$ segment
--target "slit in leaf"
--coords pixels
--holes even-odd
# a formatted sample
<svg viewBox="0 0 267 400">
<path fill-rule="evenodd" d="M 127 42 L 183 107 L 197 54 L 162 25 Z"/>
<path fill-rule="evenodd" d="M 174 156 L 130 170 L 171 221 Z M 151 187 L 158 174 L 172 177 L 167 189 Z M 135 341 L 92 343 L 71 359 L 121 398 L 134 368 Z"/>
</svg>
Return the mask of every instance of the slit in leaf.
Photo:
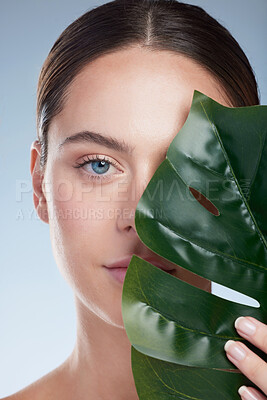
<svg viewBox="0 0 267 400">
<path fill-rule="evenodd" d="M 220 214 L 220 213 L 216 206 L 207 198 L 200 192 L 192 187 L 189 186 L 189 189 L 192 194 L 199 203 L 211 213 L 216 216 L 219 216 Z"/>
<path fill-rule="evenodd" d="M 255 299 L 251 297 L 222 285 L 215 282 L 212 282 L 212 289 L 211 293 L 217 296 L 243 305 L 247 305 L 255 308 L 259 308 L 260 306 L 259 302 Z"/>
</svg>

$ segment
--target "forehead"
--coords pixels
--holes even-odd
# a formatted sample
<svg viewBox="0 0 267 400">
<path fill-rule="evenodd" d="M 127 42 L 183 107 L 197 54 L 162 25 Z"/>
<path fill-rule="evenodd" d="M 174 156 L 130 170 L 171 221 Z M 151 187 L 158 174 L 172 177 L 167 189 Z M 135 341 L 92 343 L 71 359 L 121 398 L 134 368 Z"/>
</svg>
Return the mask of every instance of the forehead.
<svg viewBox="0 0 267 400">
<path fill-rule="evenodd" d="M 194 89 L 198 90 L 226 105 L 223 95 L 223 91 L 210 74 L 195 62 L 181 55 L 166 51 L 150 51 L 139 48 L 126 49 L 102 56 L 85 66 L 72 82 L 68 90 L 68 96 L 62 112 L 52 120 L 53 138 L 57 143 L 62 142 L 64 138 L 76 132 L 88 129 L 124 140 L 131 144 L 149 145 L 153 141 L 154 146 L 167 146 L 185 122 L 190 108 Z"/>
</svg>

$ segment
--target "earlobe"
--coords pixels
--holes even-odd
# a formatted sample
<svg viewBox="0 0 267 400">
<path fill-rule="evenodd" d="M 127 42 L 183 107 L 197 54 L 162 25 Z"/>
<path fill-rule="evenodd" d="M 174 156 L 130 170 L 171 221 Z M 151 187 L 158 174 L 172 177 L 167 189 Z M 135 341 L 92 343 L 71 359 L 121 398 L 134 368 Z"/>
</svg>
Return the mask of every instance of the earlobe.
<svg viewBox="0 0 267 400">
<path fill-rule="evenodd" d="M 43 181 L 44 175 L 40 167 L 41 147 L 39 140 L 35 140 L 31 145 L 30 169 L 31 174 L 32 178 L 33 194 L 33 200 L 36 211 L 40 219 L 44 222 L 49 223 L 48 215 L 47 204 L 45 193 L 43 190 Z"/>
</svg>

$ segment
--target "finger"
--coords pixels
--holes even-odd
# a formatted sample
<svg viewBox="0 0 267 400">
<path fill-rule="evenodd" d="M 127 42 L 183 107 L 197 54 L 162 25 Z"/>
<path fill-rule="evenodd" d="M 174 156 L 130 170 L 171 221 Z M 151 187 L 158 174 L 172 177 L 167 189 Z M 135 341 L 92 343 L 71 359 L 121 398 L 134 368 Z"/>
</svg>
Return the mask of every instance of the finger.
<svg viewBox="0 0 267 400">
<path fill-rule="evenodd" d="M 237 318 L 235 322 L 235 326 L 237 331 L 240 335 L 241 336 L 248 340 L 257 347 L 267 353 L 267 326 L 263 323 L 252 317 L 242 317 L 244 316 Z"/>
<path fill-rule="evenodd" d="M 266 400 L 267 398 L 263 395 L 257 390 L 256 389 L 251 387 L 241 386 L 238 390 L 238 392 L 243 400 Z"/>
<path fill-rule="evenodd" d="M 249 349 L 243 343 L 231 340 L 228 340 L 225 344 L 224 348 L 227 356 L 230 361 L 235 364 L 240 371 L 245 375 L 254 383 L 267 395 L 267 364 L 258 356 Z"/>
</svg>

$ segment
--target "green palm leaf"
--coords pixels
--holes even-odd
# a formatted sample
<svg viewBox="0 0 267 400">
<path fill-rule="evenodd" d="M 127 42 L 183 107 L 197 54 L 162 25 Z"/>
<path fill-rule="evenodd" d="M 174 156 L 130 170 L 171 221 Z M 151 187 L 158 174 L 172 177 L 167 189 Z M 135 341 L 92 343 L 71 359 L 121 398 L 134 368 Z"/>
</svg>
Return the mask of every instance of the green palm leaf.
<svg viewBox="0 0 267 400">
<path fill-rule="evenodd" d="M 159 166 L 146 188 L 137 206 L 135 220 L 138 235 L 144 244 L 159 255 L 203 277 L 238 291 L 257 300 L 261 306 L 257 308 L 226 300 L 195 287 L 157 268 L 134 254 L 127 270 L 122 292 L 122 313 L 126 332 L 132 345 L 132 368 L 138 394 L 141 400 L 156 399 L 240 399 L 237 390 L 243 384 L 256 387 L 227 359 L 223 346 L 228 339 L 242 341 L 262 358 L 267 359 L 265 354 L 238 335 L 234 327 L 234 320 L 241 315 L 250 315 L 264 322 L 267 318 L 267 249 L 266 245 L 267 215 L 265 206 L 267 189 L 267 159 L 266 154 L 267 106 L 259 106 L 236 108 L 225 107 L 199 92 L 195 91 L 190 112 L 186 122 L 169 146 L 166 158 Z"/>
</svg>

